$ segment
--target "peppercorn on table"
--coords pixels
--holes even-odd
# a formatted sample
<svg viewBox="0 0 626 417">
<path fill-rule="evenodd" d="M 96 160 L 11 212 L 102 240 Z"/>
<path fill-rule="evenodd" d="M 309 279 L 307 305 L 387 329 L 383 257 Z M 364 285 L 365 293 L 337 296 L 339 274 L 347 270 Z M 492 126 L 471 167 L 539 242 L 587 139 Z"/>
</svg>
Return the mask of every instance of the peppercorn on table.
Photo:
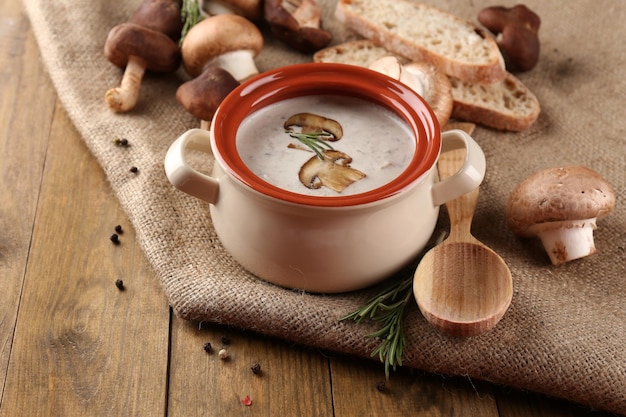
<svg viewBox="0 0 626 417">
<path fill-rule="evenodd" d="M 221 416 L 244 415 L 273 416 L 430 416 L 442 415 L 483 416 L 603 416 L 581 405 L 460 377 L 450 377 L 403 369 L 393 373 L 387 381 L 381 363 L 303 347 L 255 333 L 222 325 L 184 321 L 172 313 L 160 284 L 135 239 L 135 232 L 115 197 L 96 158 L 89 151 L 61 105 L 43 65 L 31 28 L 20 2 L 0 2 L 0 66 L 3 76 L 0 85 L 0 191 L 0 223 L 0 416 Z M 128 167 L 130 175 L 141 174 L 141 167 Z"/>
</svg>

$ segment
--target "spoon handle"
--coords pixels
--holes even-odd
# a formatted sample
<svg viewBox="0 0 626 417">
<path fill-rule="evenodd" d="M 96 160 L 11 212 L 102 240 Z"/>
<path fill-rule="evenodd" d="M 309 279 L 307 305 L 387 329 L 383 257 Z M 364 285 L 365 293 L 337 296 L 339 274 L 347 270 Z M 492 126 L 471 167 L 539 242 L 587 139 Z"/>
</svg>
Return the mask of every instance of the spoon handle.
<svg viewBox="0 0 626 417">
<path fill-rule="evenodd" d="M 479 190 L 478 187 L 473 190 L 455 199 L 445 203 L 450 219 L 450 235 L 448 239 L 456 241 L 473 241 L 474 239 L 470 232 L 473 215 L 477 205 Z M 466 153 L 465 149 L 455 149 L 441 154 L 439 158 L 438 165 L 439 175 L 441 179 L 451 176 L 457 172 L 464 162 Z"/>
</svg>

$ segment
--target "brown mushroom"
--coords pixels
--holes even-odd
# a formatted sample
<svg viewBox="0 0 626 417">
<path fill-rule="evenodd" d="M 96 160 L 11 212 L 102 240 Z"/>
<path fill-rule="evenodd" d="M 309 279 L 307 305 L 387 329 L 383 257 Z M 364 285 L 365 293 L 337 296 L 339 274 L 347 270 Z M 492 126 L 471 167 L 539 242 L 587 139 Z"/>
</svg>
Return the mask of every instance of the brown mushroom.
<svg viewBox="0 0 626 417">
<path fill-rule="evenodd" d="M 165 34 L 173 40 L 179 40 L 183 24 L 181 16 L 181 10 L 179 1 L 173 0 L 144 0 L 133 14 L 129 22 L 131 22 Z"/>
<path fill-rule="evenodd" d="M 141 81 L 146 70 L 156 72 L 173 72 L 179 67 L 181 58 L 180 51 L 177 44 L 165 34 L 133 23 L 123 23 L 111 29 L 105 43 L 104 52 L 107 59 L 115 65 L 125 69 L 120 87 L 109 90 L 105 95 L 105 99 L 109 107 L 116 112 L 123 112 L 134 108 L 137 102 Z"/>
<path fill-rule="evenodd" d="M 365 177 L 365 174 L 349 166 L 353 159 L 341 151 L 333 150 L 325 150 L 322 154 L 322 158 L 315 156 L 311 157 L 301 168 L 299 172 L 299 178 L 302 184 L 311 189 L 316 189 L 325 186 L 339 193 L 353 183 Z"/>
<path fill-rule="evenodd" d="M 263 37 L 258 28 L 248 20 L 238 15 L 230 14 L 224 14 L 209 17 L 204 19 L 191 28 L 184 39 L 181 47 L 184 67 L 187 73 L 192 77 L 197 77 L 207 68 L 213 66 L 221 67 L 230 73 L 236 80 L 240 82 L 259 73 L 254 60 L 255 56 L 260 52 L 263 46 Z"/>
<path fill-rule="evenodd" d="M 384 74 L 401 82 L 409 87 L 422 97 L 423 97 L 433 110 L 441 127 L 448 122 L 453 109 L 452 86 L 450 80 L 446 74 L 438 70 L 438 68 L 426 62 L 414 62 L 402 65 L 396 56 L 385 56 L 372 63 L 369 68 L 373 70 Z"/>
<path fill-rule="evenodd" d="M 235 14 L 240 15 L 252 21 L 256 21 L 261 19 L 263 15 L 263 4 L 261 0 L 204 0 L 201 7 L 208 15 L 229 14 Z"/>
<path fill-rule="evenodd" d="M 308 53 L 314 52 L 324 47 L 329 44 L 332 38 L 330 33 L 322 29 L 321 24 L 321 10 L 318 4 L 315 0 L 265 0 L 264 5 L 264 15 L 270 26 L 272 32 L 275 37 L 297 51 Z"/>
<path fill-rule="evenodd" d="M 478 15 L 478 21 L 497 36 L 496 40 L 510 69 L 520 71 L 527 71 L 533 68 L 537 64 L 540 53 L 540 44 L 538 34 L 541 22 L 540 17 L 524 5 L 520 4 L 510 8 L 499 6 L 493 6 L 482 9 Z"/>
<path fill-rule="evenodd" d="M 234 79 L 230 73 L 223 69 L 218 67 L 210 67 L 197 77 L 180 85 L 177 90 L 176 97 L 177 101 L 190 113 L 201 120 L 201 128 L 208 129 L 210 123 L 218 107 L 226 96 L 239 85 L 238 81 Z"/>
<path fill-rule="evenodd" d="M 606 215 L 613 210 L 615 203 L 615 196 L 609 184 L 596 172 L 584 166 L 569 166 L 543 170 L 531 175 L 519 184 L 511 194 L 506 207 L 506 216 L 509 227 L 516 234 L 522 237 L 539 237 L 552 262 L 555 265 L 596 253 L 592 230 L 596 229 L 596 220 Z"/>
<path fill-rule="evenodd" d="M 302 133 L 318 133 L 325 134 L 320 138 L 333 142 L 342 138 L 343 134 L 343 127 L 336 121 L 326 117 L 310 113 L 299 113 L 291 116 L 284 122 L 284 128 L 288 131 L 292 131 L 293 126 L 300 126 Z"/>
</svg>

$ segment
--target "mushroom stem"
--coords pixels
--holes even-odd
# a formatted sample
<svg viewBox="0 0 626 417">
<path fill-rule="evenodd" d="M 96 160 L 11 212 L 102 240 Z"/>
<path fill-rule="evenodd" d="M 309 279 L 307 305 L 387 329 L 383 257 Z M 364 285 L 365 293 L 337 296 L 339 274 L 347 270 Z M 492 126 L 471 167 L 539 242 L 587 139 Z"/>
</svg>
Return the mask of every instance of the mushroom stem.
<svg viewBox="0 0 626 417">
<path fill-rule="evenodd" d="M 222 3 L 217 1 L 205 1 L 203 5 L 202 9 L 208 13 L 208 15 L 229 14 L 235 14 L 233 9 Z"/>
<path fill-rule="evenodd" d="M 230 73 L 237 81 L 241 82 L 259 73 L 254 60 L 254 52 L 251 50 L 237 50 L 235 51 L 227 52 L 214 58 L 209 64 L 211 66 L 221 67 Z"/>
<path fill-rule="evenodd" d="M 593 232 L 596 228 L 596 218 L 581 220 L 543 223 L 533 226 L 537 228 L 537 235 L 540 239 L 553 265 L 561 264 L 576 259 L 590 255 L 596 252 L 593 235 Z"/>
<path fill-rule="evenodd" d="M 116 112 L 124 112 L 133 108 L 136 104 L 138 100 L 139 90 L 145 70 L 147 64 L 145 60 L 139 57 L 134 56 L 130 56 L 128 60 L 120 86 L 107 91 L 105 95 L 105 99 L 109 107 Z"/>
</svg>

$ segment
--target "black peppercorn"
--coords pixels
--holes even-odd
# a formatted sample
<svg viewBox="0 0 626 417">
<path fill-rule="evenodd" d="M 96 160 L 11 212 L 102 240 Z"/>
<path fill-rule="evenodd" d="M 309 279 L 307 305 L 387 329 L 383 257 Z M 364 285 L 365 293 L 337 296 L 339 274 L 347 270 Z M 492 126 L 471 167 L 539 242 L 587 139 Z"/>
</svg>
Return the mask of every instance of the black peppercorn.
<svg viewBox="0 0 626 417">
<path fill-rule="evenodd" d="M 129 145 L 129 143 L 127 139 L 123 138 L 116 138 L 114 141 L 114 142 L 117 146 L 124 147 L 128 147 Z"/>
<path fill-rule="evenodd" d="M 212 346 L 210 342 L 206 342 L 203 347 L 205 352 L 207 353 L 211 353 L 212 351 Z"/>
<path fill-rule="evenodd" d="M 251 366 L 251 370 L 253 374 L 258 375 L 261 373 L 261 367 L 259 363 L 255 363 Z"/>
<path fill-rule="evenodd" d="M 124 291 L 125 288 L 124 285 L 123 281 L 120 279 L 119 279 L 115 281 L 115 285 L 120 291 Z"/>
<path fill-rule="evenodd" d="M 122 226 L 120 225 L 116 225 L 115 228 L 115 232 L 118 234 L 122 234 L 123 232 Z"/>
<path fill-rule="evenodd" d="M 379 381 L 381 382 L 377 382 L 376 387 L 376 389 L 380 392 L 384 392 L 386 388 L 386 385 L 384 381 Z"/>
<path fill-rule="evenodd" d="M 111 242 L 116 245 L 120 244 L 120 242 L 118 234 L 112 234 L 110 237 Z"/>
<path fill-rule="evenodd" d="M 138 168 L 136 166 L 132 166 L 130 169 L 130 172 L 134 173 L 138 173 Z"/>
<path fill-rule="evenodd" d="M 231 342 L 230 338 L 229 338 L 226 336 L 222 336 L 220 339 L 221 343 L 224 345 L 229 345 Z"/>
</svg>

